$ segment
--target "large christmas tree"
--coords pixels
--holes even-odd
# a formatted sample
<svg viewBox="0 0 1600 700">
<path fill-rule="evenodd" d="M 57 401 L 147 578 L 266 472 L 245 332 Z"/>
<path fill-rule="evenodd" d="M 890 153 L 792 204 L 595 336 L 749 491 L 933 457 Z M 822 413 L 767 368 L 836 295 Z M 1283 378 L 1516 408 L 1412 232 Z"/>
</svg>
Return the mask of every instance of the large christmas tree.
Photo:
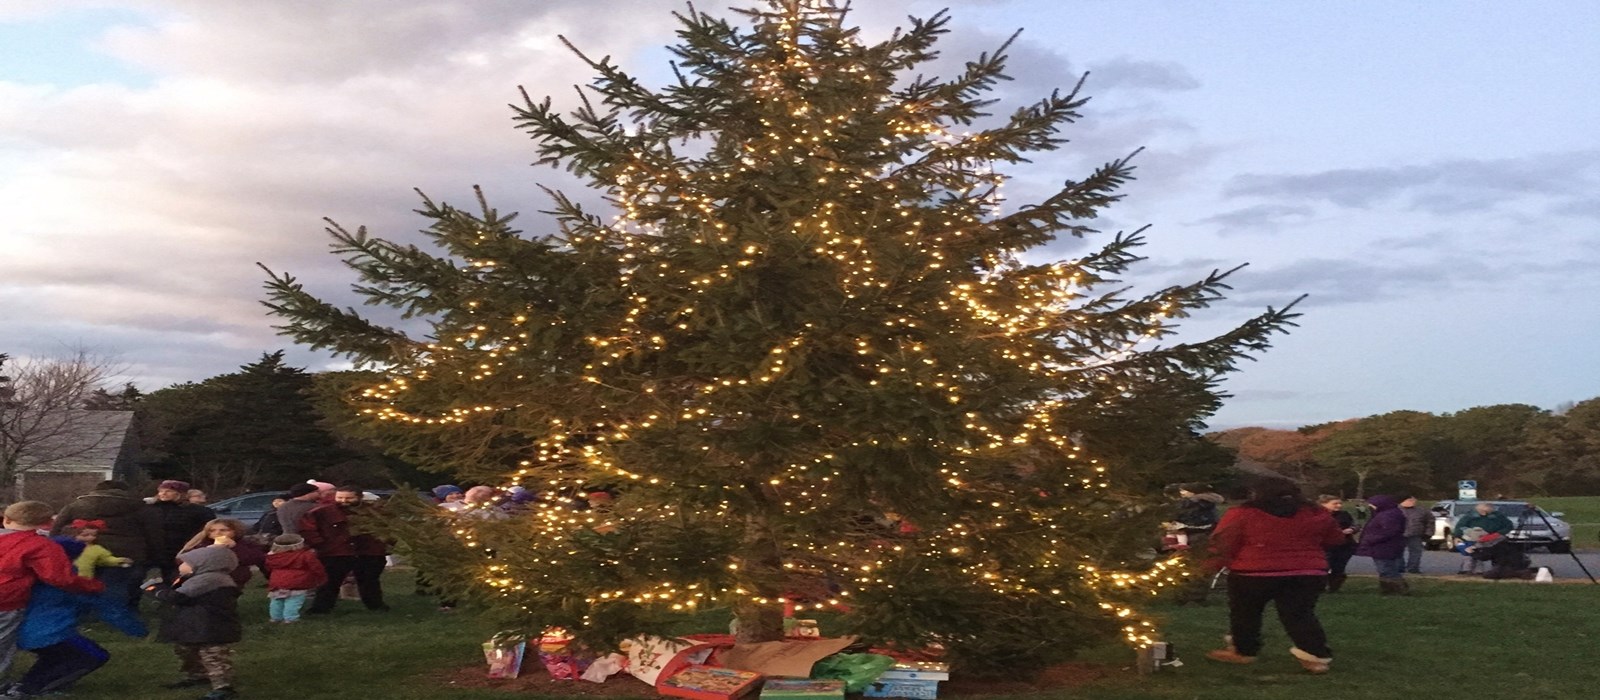
<svg viewBox="0 0 1600 700">
<path fill-rule="evenodd" d="M 1063 145 L 1057 130 L 1078 118 L 1079 94 L 1055 94 L 982 126 L 1005 52 L 981 56 L 948 80 L 913 76 L 947 26 L 943 13 L 868 44 L 833 1 L 771 0 L 731 21 L 690 10 L 681 20 L 672 85 L 651 90 L 607 60 L 588 60 L 596 75 L 579 110 L 562 115 L 545 99 L 516 108 L 516 123 L 535 140 L 541 160 L 585 177 L 615 210 L 596 213 L 552 192 L 556 233 L 525 235 L 482 199 L 470 211 L 425 199 L 422 211 L 443 256 L 333 226 L 336 250 L 360 276 L 359 295 L 431 325 L 426 339 L 383 326 L 310 295 L 289 275 L 273 275 L 269 303 L 294 339 L 380 367 L 385 375 L 350 402 L 393 451 L 465 478 L 538 493 L 526 513 L 512 518 L 457 516 L 447 528 L 420 524 L 400 532 L 431 579 L 448 588 L 469 589 L 531 630 L 559 625 L 598 645 L 713 609 L 734 609 L 743 639 L 777 638 L 784 599 L 841 611 L 840 629 L 906 645 L 941 644 L 974 672 L 1041 663 L 1113 634 L 1144 644 L 1152 636 L 1129 594 L 1171 586 L 1181 574 L 1173 561 L 1148 556 L 1154 529 L 1137 513 L 1157 495 L 1119 488 L 1121 463 L 1096 453 L 1175 440 L 1218 405 L 1214 380 L 1288 324 L 1290 314 L 1272 309 L 1215 339 L 1156 346 L 1178 319 L 1221 298 L 1225 275 L 1132 297 L 1114 279 L 1135 261 L 1139 235 L 1108 235 L 1096 251 L 1072 260 L 1036 263 L 1029 255 L 1061 236 L 1098 236 L 1091 223 L 1131 174 L 1127 160 L 1113 161 L 1032 205 L 1002 201 L 998 167 Z M 573 496 L 604 488 L 617 497 L 584 510 Z"/>
</svg>

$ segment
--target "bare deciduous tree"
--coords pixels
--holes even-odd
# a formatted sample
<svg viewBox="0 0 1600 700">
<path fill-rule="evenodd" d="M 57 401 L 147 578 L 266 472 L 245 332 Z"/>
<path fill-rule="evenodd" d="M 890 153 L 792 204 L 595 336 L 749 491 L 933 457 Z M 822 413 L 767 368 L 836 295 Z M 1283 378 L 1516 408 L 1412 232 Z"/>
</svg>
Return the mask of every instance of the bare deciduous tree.
<svg viewBox="0 0 1600 700">
<path fill-rule="evenodd" d="M 101 388 L 121 371 L 113 361 L 83 349 L 76 349 L 57 357 L 33 358 L 17 361 L 0 354 L 0 491 L 11 491 L 20 475 L 32 470 L 63 466 L 109 447 L 109 442 L 121 436 L 107 428 L 96 412 L 84 410 L 84 403 L 96 389 Z"/>
</svg>

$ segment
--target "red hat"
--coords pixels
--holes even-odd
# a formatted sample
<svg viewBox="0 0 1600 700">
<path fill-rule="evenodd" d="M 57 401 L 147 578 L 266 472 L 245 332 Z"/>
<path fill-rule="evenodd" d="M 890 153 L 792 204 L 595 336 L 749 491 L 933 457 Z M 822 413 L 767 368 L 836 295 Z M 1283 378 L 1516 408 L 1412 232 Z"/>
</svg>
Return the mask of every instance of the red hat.
<svg viewBox="0 0 1600 700">
<path fill-rule="evenodd" d="M 189 483 L 177 480 L 164 480 L 158 484 L 158 490 L 162 489 L 186 492 L 192 487 Z"/>
</svg>

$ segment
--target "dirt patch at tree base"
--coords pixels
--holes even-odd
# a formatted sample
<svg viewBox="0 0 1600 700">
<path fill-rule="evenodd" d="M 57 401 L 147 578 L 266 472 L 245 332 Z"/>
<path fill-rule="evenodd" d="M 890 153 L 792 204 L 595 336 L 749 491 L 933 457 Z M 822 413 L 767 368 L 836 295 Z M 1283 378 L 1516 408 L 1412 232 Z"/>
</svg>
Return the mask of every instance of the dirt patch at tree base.
<svg viewBox="0 0 1600 700">
<path fill-rule="evenodd" d="M 445 686 L 457 688 L 487 689 L 541 696 L 634 698 L 654 698 L 659 697 L 653 688 L 625 674 L 618 674 L 602 684 L 579 680 L 553 680 L 536 662 L 516 679 L 489 679 L 481 666 L 461 669 L 445 678 Z M 1114 676 L 1128 674 L 1123 670 L 1110 665 L 1083 663 L 1067 663 L 1050 668 L 1035 678 L 1028 680 L 985 680 L 956 678 L 940 684 L 939 698 L 1029 694 L 1077 688 Z"/>
</svg>

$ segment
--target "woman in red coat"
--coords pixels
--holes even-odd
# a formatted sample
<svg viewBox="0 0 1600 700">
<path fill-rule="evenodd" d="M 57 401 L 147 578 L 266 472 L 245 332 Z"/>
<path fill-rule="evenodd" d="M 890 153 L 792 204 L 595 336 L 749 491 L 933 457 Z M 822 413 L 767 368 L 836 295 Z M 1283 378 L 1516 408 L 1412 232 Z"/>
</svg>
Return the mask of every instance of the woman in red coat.
<svg viewBox="0 0 1600 700">
<path fill-rule="evenodd" d="M 1279 618 L 1294 645 L 1290 652 L 1309 672 L 1326 673 L 1333 657 L 1314 607 L 1327 582 L 1327 560 L 1324 549 L 1343 543 L 1345 535 L 1329 513 L 1306 499 L 1296 484 L 1285 479 L 1265 479 L 1252 486 L 1250 500 L 1226 513 L 1213 532 L 1210 545 L 1214 556 L 1212 566 L 1227 567 L 1230 628 L 1228 647 L 1208 653 L 1209 659 L 1236 664 L 1252 663 L 1262 647 L 1261 631 L 1263 614 L 1268 603 L 1275 604 Z"/>
</svg>

